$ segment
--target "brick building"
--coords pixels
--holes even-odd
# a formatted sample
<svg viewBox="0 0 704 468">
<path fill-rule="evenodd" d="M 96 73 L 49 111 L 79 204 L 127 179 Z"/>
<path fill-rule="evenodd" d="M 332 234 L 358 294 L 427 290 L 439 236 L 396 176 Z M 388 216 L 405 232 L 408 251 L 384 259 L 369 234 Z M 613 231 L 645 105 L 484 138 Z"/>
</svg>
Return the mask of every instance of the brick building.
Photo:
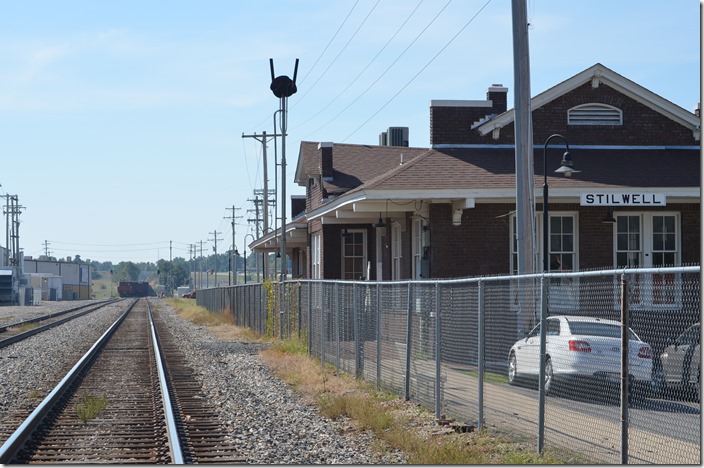
<svg viewBox="0 0 704 468">
<path fill-rule="evenodd" d="M 442 278 L 515 273 L 517 268 L 514 111 L 507 108 L 507 87 L 491 85 L 484 100 L 462 101 L 430 101 L 430 148 L 421 148 L 301 142 L 295 182 L 306 188 L 305 210 L 284 228 L 294 277 L 380 280 Z M 549 188 L 549 269 L 580 270 L 597 268 L 666 266 L 700 263 L 700 113 L 687 111 L 598 63 L 531 99 L 533 139 L 536 260 L 542 257 L 542 216 L 543 152 Z M 567 143 L 575 165 L 581 171 L 568 178 L 556 172 Z M 250 247 L 257 251 L 275 250 L 281 229 L 253 242 Z M 552 134 L 563 136 L 546 144 Z"/>
</svg>

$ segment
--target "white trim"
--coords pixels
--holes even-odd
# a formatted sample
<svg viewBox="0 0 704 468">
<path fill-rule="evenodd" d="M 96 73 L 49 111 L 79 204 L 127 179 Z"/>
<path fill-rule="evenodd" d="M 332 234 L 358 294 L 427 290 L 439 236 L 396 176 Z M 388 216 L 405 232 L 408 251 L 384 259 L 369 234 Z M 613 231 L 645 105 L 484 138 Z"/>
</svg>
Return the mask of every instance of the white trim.
<svg viewBox="0 0 704 468">
<path fill-rule="evenodd" d="M 366 229 L 347 229 L 347 233 L 352 234 L 361 234 L 362 244 L 362 271 L 360 272 L 360 276 L 366 276 L 366 269 L 368 257 L 367 235 L 368 233 Z M 358 257 L 347 257 L 345 253 L 345 247 L 347 243 L 347 239 L 343 237 L 340 243 L 341 248 L 340 252 L 341 256 L 340 260 L 341 268 L 341 279 L 346 280 L 345 276 L 346 258 L 360 258 Z M 350 278 L 353 280 L 358 280 L 361 278 Z M 366 278 L 367 281 L 369 278 Z"/>
<path fill-rule="evenodd" d="M 491 108 L 493 104 L 491 100 L 430 100 L 430 107 L 484 107 Z"/>
<path fill-rule="evenodd" d="M 606 84 L 623 94 L 641 103 L 692 130 L 697 138 L 700 120 L 696 115 L 680 107 L 632 81 L 620 75 L 601 64 L 597 63 L 593 66 L 532 98 L 530 102 L 530 107 L 532 111 L 541 107 L 559 97 L 596 78 L 598 82 Z M 479 133 L 483 136 L 494 130 L 496 125 L 503 127 L 513 122 L 515 117 L 515 110 L 511 109 L 500 115 L 478 128 Z"/>
<path fill-rule="evenodd" d="M 570 145 L 570 149 L 599 150 L 634 150 L 643 151 L 652 150 L 656 151 L 671 150 L 701 150 L 701 146 L 684 146 L 664 145 L 660 146 L 654 145 L 647 146 L 629 145 Z M 510 144 L 434 144 L 431 149 L 514 149 L 516 145 Z M 533 145 L 533 149 L 543 149 L 544 145 Z"/>
</svg>

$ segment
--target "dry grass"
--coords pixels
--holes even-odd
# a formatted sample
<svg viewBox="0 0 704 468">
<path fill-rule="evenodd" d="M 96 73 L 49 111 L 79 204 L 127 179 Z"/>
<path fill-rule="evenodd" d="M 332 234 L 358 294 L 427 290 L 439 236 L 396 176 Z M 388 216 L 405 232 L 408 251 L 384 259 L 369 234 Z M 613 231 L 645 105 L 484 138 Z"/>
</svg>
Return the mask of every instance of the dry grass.
<svg viewBox="0 0 704 468">
<path fill-rule="evenodd" d="M 347 375 L 338 375 L 332 366 L 323 367 L 318 361 L 307 356 L 304 341 L 294 340 L 276 341 L 259 353 L 263 361 L 275 375 L 291 385 L 304 401 L 317 405 L 322 415 L 333 420 L 347 417 L 359 431 L 370 430 L 379 438 L 378 450 L 398 449 L 404 452 L 410 464 L 572 464 L 588 462 L 572 454 L 560 454 L 546 451 L 541 455 L 536 454 L 534 444 L 523 443 L 518 438 L 504 436 L 488 430 L 464 433 L 458 433 L 450 429 L 443 430 L 436 424 L 432 413 L 398 397 L 378 390 Z M 228 314 L 211 314 L 186 300 L 166 299 L 181 316 L 206 327 L 218 337 L 253 342 L 266 341 L 250 330 L 234 326 Z"/>
<path fill-rule="evenodd" d="M 108 403 L 106 396 L 97 397 L 92 395 L 84 395 L 81 402 L 76 404 L 76 413 L 79 419 L 85 424 L 94 418 L 107 407 Z"/>
</svg>

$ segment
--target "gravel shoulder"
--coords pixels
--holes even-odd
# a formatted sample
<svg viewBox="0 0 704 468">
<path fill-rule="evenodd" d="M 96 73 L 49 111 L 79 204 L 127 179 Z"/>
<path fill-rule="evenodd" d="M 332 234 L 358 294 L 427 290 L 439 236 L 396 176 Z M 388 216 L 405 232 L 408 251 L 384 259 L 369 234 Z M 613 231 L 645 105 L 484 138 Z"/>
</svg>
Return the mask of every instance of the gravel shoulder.
<svg viewBox="0 0 704 468">
<path fill-rule="evenodd" d="M 240 449 L 240 455 L 250 464 L 406 464 L 406 457 L 398 451 L 378 449 L 380 443 L 372 433 L 356 431 L 349 420 L 332 421 L 321 416 L 315 407 L 305 402 L 289 386 L 273 375 L 257 354 L 266 344 L 241 342 L 217 337 L 206 329 L 181 318 L 172 307 L 161 301 L 151 300 L 154 312 L 165 315 L 167 325 L 202 385 L 202 394 L 220 413 L 222 422 Z M 0 350 L 0 443 L 10 436 L 16 425 L 10 419 L 19 415 L 26 417 L 63 377 L 69 363 L 74 363 L 119 315 L 124 308 L 124 304 L 115 304 Z M 45 302 L 41 306 L 0 307 L 0 324 L 8 324 L 80 305 L 79 301 Z M 80 301 L 86 303 L 99 301 Z"/>
</svg>

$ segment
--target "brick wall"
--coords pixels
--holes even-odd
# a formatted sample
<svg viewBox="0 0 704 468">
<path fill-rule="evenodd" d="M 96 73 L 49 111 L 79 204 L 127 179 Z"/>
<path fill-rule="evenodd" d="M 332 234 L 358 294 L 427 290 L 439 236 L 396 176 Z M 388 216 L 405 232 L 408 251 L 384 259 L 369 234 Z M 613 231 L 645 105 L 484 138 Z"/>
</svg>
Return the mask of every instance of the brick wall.
<svg viewBox="0 0 704 468">
<path fill-rule="evenodd" d="M 472 209 L 464 210 L 461 226 L 453 226 L 451 219 L 451 206 L 447 204 L 431 204 L 431 277 L 438 278 L 508 274 L 510 269 L 510 216 L 504 216 L 516 209 L 514 204 L 478 205 Z M 550 211 L 578 212 L 578 240 L 579 270 L 613 268 L 613 233 L 616 225 L 601 223 L 607 213 L 607 207 L 581 207 L 577 204 L 550 204 Z M 699 264 L 701 256 L 699 214 L 700 204 L 672 204 L 661 209 L 647 211 L 681 212 L 681 254 L 682 264 Z M 643 212 L 641 207 L 619 207 L 618 211 Z M 539 203 L 536 210 L 541 211 L 542 207 Z"/>
</svg>

